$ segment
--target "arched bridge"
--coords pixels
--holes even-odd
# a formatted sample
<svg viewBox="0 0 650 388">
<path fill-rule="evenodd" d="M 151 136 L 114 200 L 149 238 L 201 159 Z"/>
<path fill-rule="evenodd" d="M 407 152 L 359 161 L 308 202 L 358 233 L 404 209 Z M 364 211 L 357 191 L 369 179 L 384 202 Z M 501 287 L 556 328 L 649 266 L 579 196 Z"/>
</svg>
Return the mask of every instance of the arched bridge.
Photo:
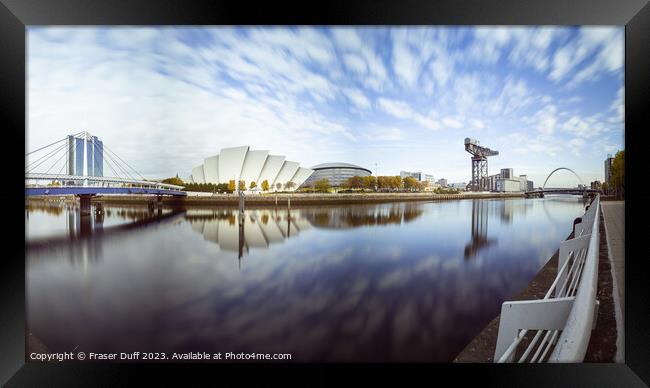
<svg viewBox="0 0 650 388">
<path fill-rule="evenodd" d="M 564 194 L 581 195 L 585 196 L 594 195 L 601 191 L 587 188 L 583 181 L 576 172 L 569 168 L 565 167 L 560 167 L 553 170 L 546 178 L 542 187 L 531 191 L 527 191 L 524 195 L 528 198 L 533 197 L 539 197 L 543 198 L 545 194 Z M 580 183 L 579 187 L 571 188 L 547 188 L 546 185 L 550 177 L 556 172 L 561 170 L 565 170 L 570 172 L 577 178 Z"/>
</svg>

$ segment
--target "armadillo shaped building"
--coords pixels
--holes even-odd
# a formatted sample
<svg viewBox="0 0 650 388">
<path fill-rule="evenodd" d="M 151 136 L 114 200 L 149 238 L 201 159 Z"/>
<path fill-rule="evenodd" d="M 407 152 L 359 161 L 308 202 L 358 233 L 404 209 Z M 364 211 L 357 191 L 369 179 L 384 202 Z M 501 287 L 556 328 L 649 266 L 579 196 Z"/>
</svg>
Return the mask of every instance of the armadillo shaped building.
<svg viewBox="0 0 650 388">
<path fill-rule="evenodd" d="M 250 182 L 255 182 L 258 188 L 262 186 L 262 182 L 267 181 L 270 190 L 277 191 L 279 183 L 281 190 L 294 191 L 313 173 L 311 169 L 300 167 L 299 163 L 286 160 L 285 156 L 273 155 L 264 150 L 250 150 L 250 146 L 241 146 L 242 147 L 223 148 L 219 154 L 204 159 L 203 164 L 193 168 L 191 173 L 190 180 L 195 183 L 214 183 L 214 184 L 244 181 L 246 188 L 250 187 Z"/>
</svg>

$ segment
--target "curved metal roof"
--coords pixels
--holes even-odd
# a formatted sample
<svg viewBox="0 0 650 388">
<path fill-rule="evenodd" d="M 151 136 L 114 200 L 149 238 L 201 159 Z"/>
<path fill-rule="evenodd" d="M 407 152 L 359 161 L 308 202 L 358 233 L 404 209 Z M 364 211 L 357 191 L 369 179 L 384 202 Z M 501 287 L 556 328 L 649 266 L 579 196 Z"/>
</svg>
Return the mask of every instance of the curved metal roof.
<svg viewBox="0 0 650 388">
<path fill-rule="evenodd" d="M 367 171 L 368 173 L 372 173 L 369 169 L 356 165 L 348 163 L 337 162 L 334 162 L 330 163 L 325 163 L 309 167 L 313 170 L 329 169 L 334 168 L 348 168 L 359 169 Z"/>
</svg>

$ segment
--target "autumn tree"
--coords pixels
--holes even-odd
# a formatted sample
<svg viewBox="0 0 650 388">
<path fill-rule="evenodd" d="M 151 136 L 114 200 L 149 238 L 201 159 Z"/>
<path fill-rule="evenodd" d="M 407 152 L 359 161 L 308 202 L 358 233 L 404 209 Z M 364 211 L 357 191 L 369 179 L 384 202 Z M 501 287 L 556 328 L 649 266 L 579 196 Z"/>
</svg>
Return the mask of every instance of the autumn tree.
<svg viewBox="0 0 650 388">
<path fill-rule="evenodd" d="M 330 191 L 331 185 L 328 179 L 323 179 L 316 181 L 314 184 L 314 188 L 317 192 L 321 192 L 326 193 Z"/>
<path fill-rule="evenodd" d="M 236 188 L 236 184 L 235 180 L 229 180 L 228 187 L 228 191 L 230 192 L 234 192 Z"/>
<path fill-rule="evenodd" d="M 378 184 L 379 188 L 385 189 L 390 188 L 390 177 L 386 176 L 378 176 L 377 179 Z"/>
<path fill-rule="evenodd" d="M 413 177 L 409 176 L 403 179 L 403 185 L 405 189 L 412 191 L 419 189 L 419 184 L 417 180 Z"/>
<path fill-rule="evenodd" d="M 270 187 L 268 180 L 264 180 L 261 185 L 262 190 L 264 191 L 268 191 Z"/>
<path fill-rule="evenodd" d="M 359 176 L 355 176 L 348 178 L 345 183 L 345 186 L 350 188 L 357 189 L 362 188 L 363 186 L 363 181 L 361 177 Z"/>
<path fill-rule="evenodd" d="M 282 186 L 283 185 L 279 182 L 275 185 L 276 187 L 276 188 L 278 191 L 281 190 Z"/>
<path fill-rule="evenodd" d="M 291 181 L 287 181 L 289 182 L 286 182 L 284 186 L 286 190 L 289 190 L 293 188 L 294 186 L 295 188 L 295 183 Z"/>
<path fill-rule="evenodd" d="M 249 184 L 251 185 L 249 186 L 251 190 L 252 190 L 257 187 L 257 185 L 255 181 L 253 181 Z"/>
<path fill-rule="evenodd" d="M 377 186 L 377 178 L 374 176 L 370 175 L 368 176 L 364 176 L 362 179 L 363 187 L 366 189 L 374 189 L 375 186 Z"/>
<path fill-rule="evenodd" d="M 625 163 L 624 159 L 625 155 L 625 150 L 616 153 L 613 161 L 611 167 L 611 185 L 610 189 L 614 189 L 614 194 L 619 198 L 624 197 L 625 181 Z"/>
<path fill-rule="evenodd" d="M 398 189 L 402 188 L 402 184 L 403 184 L 402 180 L 400 176 L 391 176 L 390 179 L 390 187 L 394 189 Z"/>
<path fill-rule="evenodd" d="M 161 183 L 182 186 L 184 185 L 184 183 L 180 178 L 176 176 L 176 177 L 167 178 L 162 180 Z"/>
</svg>

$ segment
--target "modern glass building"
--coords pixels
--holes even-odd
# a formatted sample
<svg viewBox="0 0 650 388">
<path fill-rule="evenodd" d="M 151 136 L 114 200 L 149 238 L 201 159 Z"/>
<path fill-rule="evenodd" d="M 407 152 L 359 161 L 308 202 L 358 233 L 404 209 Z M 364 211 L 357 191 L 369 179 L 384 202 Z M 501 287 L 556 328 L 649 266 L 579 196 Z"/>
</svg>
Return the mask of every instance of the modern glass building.
<svg viewBox="0 0 650 388">
<path fill-rule="evenodd" d="M 84 146 L 85 140 L 82 138 L 75 138 L 75 166 L 74 175 L 80 176 L 84 175 Z"/>
<path fill-rule="evenodd" d="M 98 140 L 96 136 L 88 137 L 84 136 L 80 137 L 75 137 L 69 134 L 68 138 L 67 155 L 67 172 L 69 175 L 86 176 L 95 176 L 99 177 L 103 176 L 103 142 Z M 86 167 L 84 171 L 84 159 L 86 164 Z"/>
<path fill-rule="evenodd" d="M 308 179 L 303 183 L 301 187 L 311 187 L 317 180 L 328 179 L 331 186 L 336 187 L 341 186 L 349 178 L 356 176 L 360 176 L 362 177 L 371 175 L 371 170 L 353 164 L 336 162 L 334 163 L 329 163 L 319 164 L 310 168 L 314 171 Z"/>
<path fill-rule="evenodd" d="M 94 165 L 93 160 L 94 154 L 93 143 L 92 138 L 87 138 L 86 141 L 86 150 L 87 168 L 86 172 L 88 176 L 93 176 L 94 172 Z"/>
<path fill-rule="evenodd" d="M 91 175 L 98 177 L 103 177 L 103 141 L 98 140 L 96 136 L 92 136 L 93 146 L 93 170 L 92 168 L 93 174 Z"/>
</svg>

